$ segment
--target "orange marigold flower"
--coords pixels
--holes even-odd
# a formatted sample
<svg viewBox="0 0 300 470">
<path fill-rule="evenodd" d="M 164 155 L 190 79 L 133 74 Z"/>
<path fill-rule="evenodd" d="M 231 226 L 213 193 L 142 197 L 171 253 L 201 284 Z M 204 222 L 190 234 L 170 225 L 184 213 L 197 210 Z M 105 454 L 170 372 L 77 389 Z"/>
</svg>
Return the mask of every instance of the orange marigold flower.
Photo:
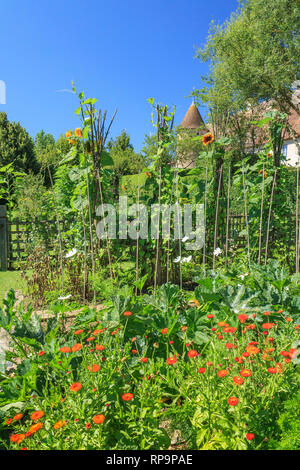
<svg viewBox="0 0 300 470">
<path fill-rule="evenodd" d="M 233 396 L 232 398 L 231 396 L 228 400 L 229 405 L 234 406 L 236 406 L 238 404 L 239 400 L 238 398 Z"/>
<path fill-rule="evenodd" d="M 82 345 L 79 343 L 78 343 L 72 346 L 72 352 L 74 352 L 78 351 L 82 349 Z"/>
<path fill-rule="evenodd" d="M 79 391 L 82 387 L 82 384 L 78 382 L 76 382 L 72 384 L 69 389 L 71 390 L 69 391 L 75 392 Z"/>
<path fill-rule="evenodd" d="M 87 340 L 85 341 L 89 342 L 93 341 L 95 338 L 94 336 L 87 338 Z"/>
<path fill-rule="evenodd" d="M 22 418 L 23 414 L 21 413 L 19 413 L 15 415 L 13 419 L 16 421 L 20 420 Z"/>
<path fill-rule="evenodd" d="M 122 395 L 122 399 L 125 401 L 129 401 L 133 399 L 133 394 L 131 393 L 125 393 Z"/>
<path fill-rule="evenodd" d="M 239 316 L 237 317 L 240 322 L 243 323 L 249 318 L 248 315 L 244 314 L 239 314 L 241 315 L 237 315 Z"/>
<path fill-rule="evenodd" d="M 262 328 L 265 329 L 269 329 L 274 328 L 272 327 L 276 325 L 273 323 L 264 323 L 263 325 L 262 323 Z"/>
<path fill-rule="evenodd" d="M 53 428 L 57 430 L 63 427 L 67 424 L 67 421 L 65 420 L 60 420 L 54 424 L 53 427 Z"/>
<path fill-rule="evenodd" d="M 198 356 L 198 352 L 195 350 L 190 350 L 187 355 L 189 356 L 187 357 L 193 358 Z"/>
<path fill-rule="evenodd" d="M 248 377 L 252 375 L 252 371 L 248 369 L 243 369 L 240 371 L 240 375 L 243 377 Z"/>
<path fill-rule="evenodd" d="M 12 434 L 10 437 L 10 441 L 14 443 L 20 444 L 25 438 L 25 434 Z"/>
<path fill-rule="evenodd" d="M 142 359 L 141 357 L 141 361 L 144 363 L 147 363 L 148 359 L 147 357 L 143 357 Z"/>
<path fill-rule="evenodd" d="M 256 436 L 252 433 L 247 433 L 246 435 L 246 439 L 250 441 L 254 439 L 255 437 Z"/>
<path fill-rule="evenodd" d="M 122 314 L 125 316 L 131 316 L 132 314 L 132 312 L 130 311 L 126 311 Z"/>
<path fill-rule="evenodd" d="M 168 328 L 164 328 L 162 331 L 162 333 L 163 335 L 168 333 Z"/>
<path fill-rule="evenodd" d="M 100 370 L 100 366 L 96 364 L 93 364 L 92 367 L 88 366 L 88 370 L 92 372 L 98 372 Z"/>
<path fill-rule="evenodd" d="M 202 141 L 205 146 L 206 146 L 213 142 L 215 139 L 212 133 L 208 133 L 202 136 Z"/>
<path fill-rule="evenodd" d="M 60 352 L 67 353 L 71 352 L 71 348 L 69 347 L 61 347 L 60 350 Z"/>
<path fill-rule="evenodd" d="M 247 347 L 246 350 L 249 354 L 254 355 L 259 353 L 260 351 L 260 349 L 253 345 L 251 345 Z"/>
<path fill-rule="evenodd" d="M 287 317 L 286 320 L 288 322 L 293 322 L 293 319 L 289 317 Z"/>
<path fill-rule="evenodd" d="M 97 351 L 101 351 L 105 350 L 105 346 L 101 345 L 96 345 L 95 348 Z"/>
<path fill-rule="evenodd" d="M 82 329 L 78 329 L 80 330 L 77 330 L 73 333 L 76 335 L 78 335 L 84 332 L 84 330 Z"/>
<path fill-rule="evenodd" d="M 31 418 L 33 421 L 37 421 L 43 417 L 44 416 L 44 412 L 41 410 L 37 410 L 39 411 L 36 411 L 31 414 Z"/>
<path fill-rule="evenodd" d="M 82 137 L 82 132 L 80 128 L 76 128 L 74 133 L 76 133 L 74 134 L 78 137 Z"/>
<path fill-rule="evenodd" d="M 166 361 L 168 365 L 172 365 L 176 363 L 177 361 L 177 359 L 174 355 L 173 357 L 169 357 Z"/>
<path fill-rule="evenodd" d="M 223 327 L 227 327 L 230 325 L 228 323 L 221 321 L 219 323 L 218 321 L 218 326 Z"/>
<path fill-rule="evenodd" d="M 217 374 L 218 376 L 222 378 L 223 377 L 227 376 L 228 372 L 226 369 L 222 369 L 224 370 L 219 370 Z"/>
<path fill-rule="evenodd" d="M 102 329 L 97 329 L 91 334 L 96 335 L 104 332 L 104 330 Z"/>
<path fill-rule="evenodd" d="M 102 424 L 104 422 L 105 418 L 106 417 L 102 414 L 99 414 L 97 415 L 92 419 L 95 424 Z"/>
<path fill-rule="evenodd" d="M 244 381 L 241 377 L 237 376 L 236 376 L 234 377 L 233 378 L 233 382 L 238 385 L 242 385 L 244 382 Z"/>
<path fill-rule="evenodd" d="M 43 423 L 41 422 L 35 424 L 30 427 L 28 433 L 26 433 L 26 437 L 29 432 L 30 434 L 28 435 L 30 435 L 38 431 L 43 427 Z"/>
<path fill-rule="evenodd" d="M 238 328 L 232 327 L 226 326 L 228 327 L 224 327 L 222 331 L 225 333 L 234 333 L 237 329 Z"/>
</svg>

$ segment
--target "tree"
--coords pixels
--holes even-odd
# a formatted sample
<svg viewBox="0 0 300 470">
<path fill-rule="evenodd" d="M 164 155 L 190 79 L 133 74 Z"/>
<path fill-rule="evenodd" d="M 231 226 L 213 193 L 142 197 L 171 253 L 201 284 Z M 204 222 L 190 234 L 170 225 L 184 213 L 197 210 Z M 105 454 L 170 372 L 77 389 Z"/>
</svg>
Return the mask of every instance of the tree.
<svg viewBox="0 0 300 470">
<path fill-rule="evenodd" d="M 137 173 L 144 168 L 145 164 L 145 160 L 143 156 L 139 153 L 135 153 L 134 149 L 130 141 L 130 137 L 124 129 L 120 135 L 116 137 L 116 140 L 112 139 L 108 142 L 107 147 L 109 151 L 109 154 L 113 161 L 114 162 L 113 167 L 114 172 L 113 181 L 114 191 L 116 198 L 119 193 L 119 188 L 120 180 L 123 175 L 132 175 Z"/>
<path fill-rule="evenodd" d="M 36 158 L 33 140 L 32 139 L 24 128 L 18 123 L 9 121 L 5 112 L 0 112 L 0 167 L 5 166 L 11 163 L 13 164 L 14 170 L 27 173 L 27 174 L 32 173 L 37 174 L 39 170 L 39 165 Z"/>
<path fill-rule="evenodd" d="M 198 57 L 209 63 L 210 69 L 209 76 L 203 77 L 206 84 L 198 93 L 199 97 L 208 104 L 214 116 L 223 117 L 227 123 L 227 130 L 233 123 L 231 117 L 240 111 L 254 107 L 264 101 L 273 101 L 281 112 L 288 114 L 292 108 L 300 115 L 300 108 L 294 101 L 295 91 L 300 75 L 299 57 L 300 53 L 300 15 L 299 0 L 246 0 L 240 2 L 239 9 L 222 26 L 212 23 L 206 44 L 203 48 L 198 50 Z M 298 136 L 294 134 L 293 137 L 296 142 Z"/>
</svg>

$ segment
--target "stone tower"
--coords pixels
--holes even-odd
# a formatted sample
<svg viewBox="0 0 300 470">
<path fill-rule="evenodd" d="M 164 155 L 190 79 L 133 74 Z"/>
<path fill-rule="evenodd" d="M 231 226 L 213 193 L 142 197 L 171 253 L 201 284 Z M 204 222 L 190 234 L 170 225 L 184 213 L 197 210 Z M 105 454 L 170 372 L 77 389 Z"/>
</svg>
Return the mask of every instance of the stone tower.
<svg viewBox="0 0 300 470">
<path fill-rule="evenodd" d="M 205 124 L 194 101 L 194 99 L 178 129 L 177 137 L 178 141 L 177 153 L 178 159 L 178 168 L 183 168 L 190 169 L 195 166 L 195 161 L 198 155 L 199 141 L 192 141 L 192 137 L 204 135 L 209 132 L 205 125 Z"/>
</svg>

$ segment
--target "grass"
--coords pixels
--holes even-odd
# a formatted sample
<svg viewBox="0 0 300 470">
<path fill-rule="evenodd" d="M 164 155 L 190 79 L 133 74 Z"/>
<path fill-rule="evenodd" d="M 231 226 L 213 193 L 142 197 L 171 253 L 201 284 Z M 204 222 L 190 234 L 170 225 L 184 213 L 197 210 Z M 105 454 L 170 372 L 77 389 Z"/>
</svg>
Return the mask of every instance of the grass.
<svg viewBox="0 0 300 470">
<path fill-rule="evenodd" d="M 21 277 L 21 272 L 19 271 L 0 271 L 0 305 L 2 305 L 2 302 L 4 298 L 5 292 L 9 290 L 10 289 L 19 290 L 23 290 L 25 287 L 25 283 L 23 279 Z"/>
</svg>

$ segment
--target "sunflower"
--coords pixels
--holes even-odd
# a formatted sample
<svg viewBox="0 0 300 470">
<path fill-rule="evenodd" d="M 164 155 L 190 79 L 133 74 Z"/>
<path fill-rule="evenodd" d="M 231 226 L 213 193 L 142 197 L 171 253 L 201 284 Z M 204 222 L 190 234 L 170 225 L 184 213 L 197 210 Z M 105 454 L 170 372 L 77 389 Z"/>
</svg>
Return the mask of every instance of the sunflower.
<svg viewBox="0 0 300 470">
<path fill-rule="evenodd" d="M 212 133 L 208 133 L 208 134 L 203 135 L 202 140 L 203 144 L 206 146 L 213 142 L 215 139 Z"/>
</svg>

